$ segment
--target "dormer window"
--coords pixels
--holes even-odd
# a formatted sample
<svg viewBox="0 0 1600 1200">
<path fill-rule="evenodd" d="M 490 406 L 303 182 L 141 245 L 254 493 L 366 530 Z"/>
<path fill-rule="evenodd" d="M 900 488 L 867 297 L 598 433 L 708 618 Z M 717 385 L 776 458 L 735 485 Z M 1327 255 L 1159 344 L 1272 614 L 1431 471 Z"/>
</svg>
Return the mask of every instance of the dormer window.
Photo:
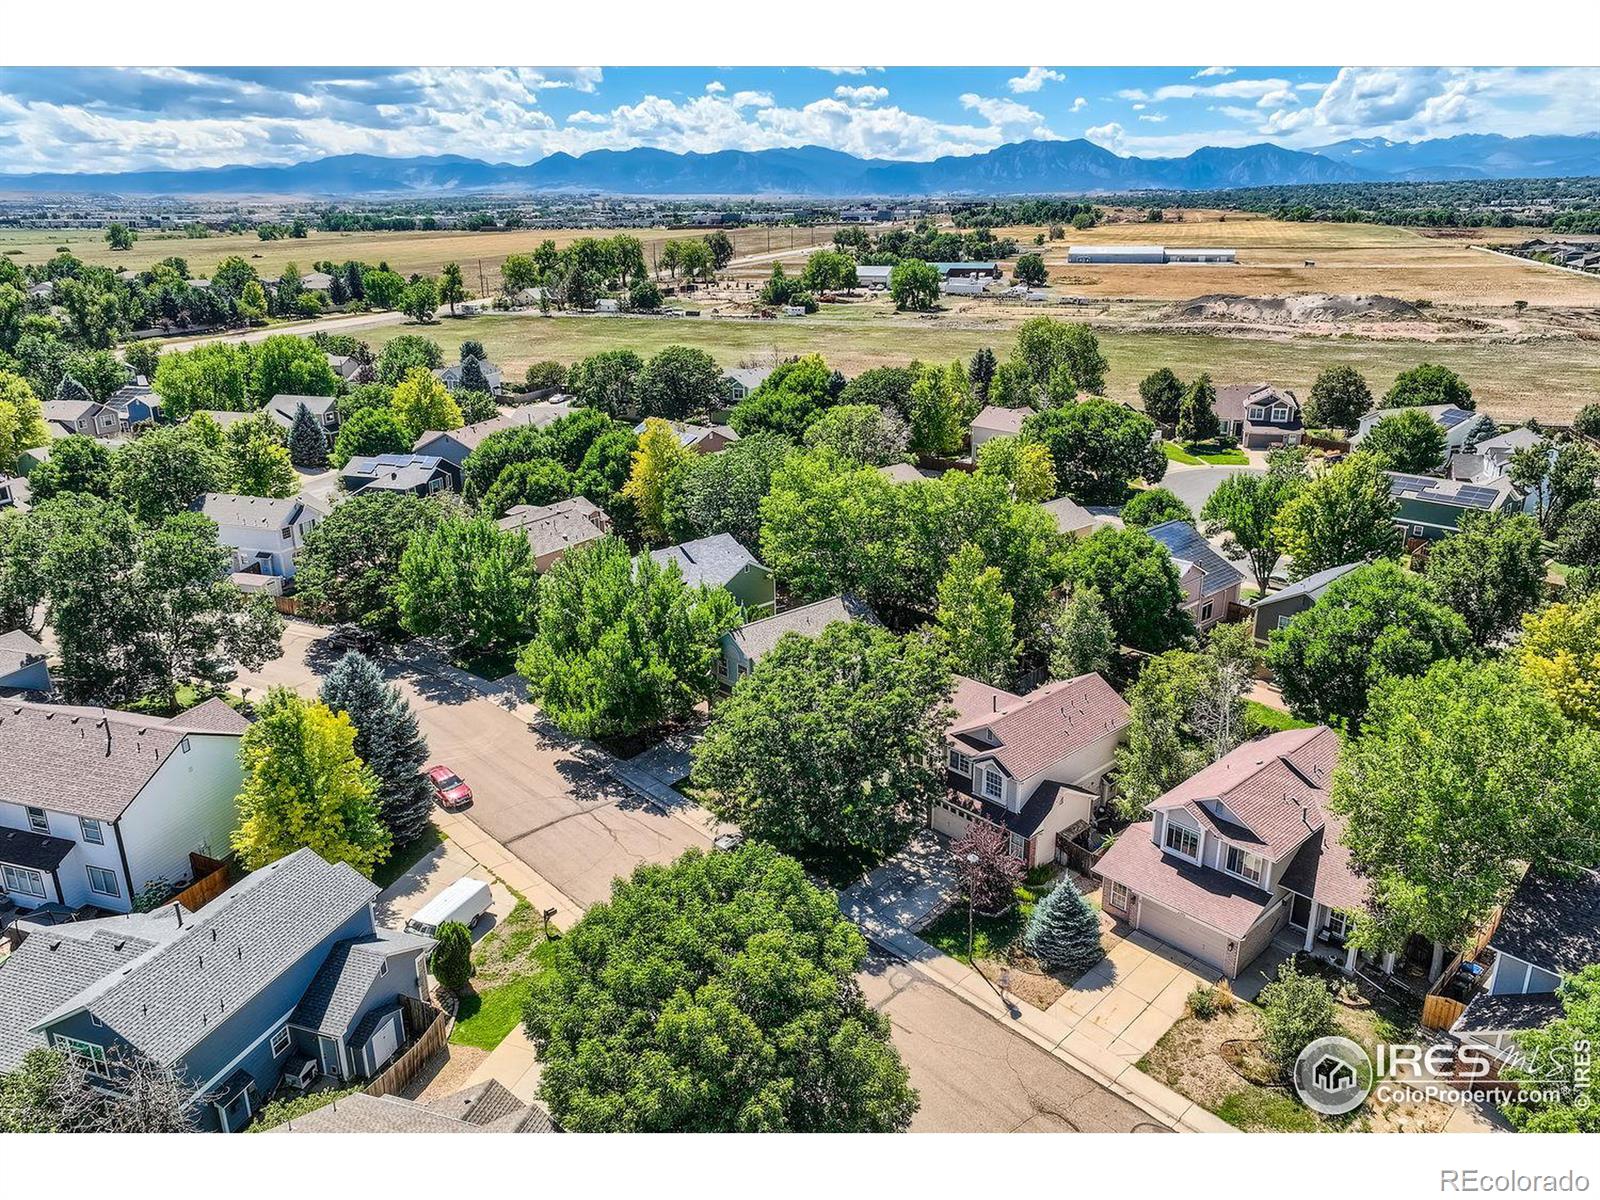
<svg viewBox="0 0 1600 1200">
<path fill-rule="evenodd" d="M 1267 418 L 1267 410 L 1263 407 L 1251 407 L 1248 412 L 1249 419 L 1252 421 L 1265 421 Z"/>
<path fill-rule="evenodd" d="M 1165 848 L 1191 860 L 1198 861 L 1199 851 L 1199 837 L 1196 831 L 1175 823 L 1169 818 L 1166 824 L 1164 839 Z"/>
<path fill-rule="evenodd" d="M 1231 873 L 1254 884 L 1260 884 L 1264 870 L 1264 861 L 1260 856 L 1247 852 L 1236 846 L 1229 846 L 1226 859 L 1226 868 Z"/>
<path fill-rule="evenodd" d="M 999 801 L 1003 798 L 1004 786 L 1003 776 L 997 771 L 991 769 L 984 772 L 983 785 L 983 795 L 990 800 Z"/>
<path fill-rule="evenodd" d="M 1290 416 L 1290 411 L 1287 405 L 1279 405 L 1272 408 L 1272 419 L 1274 423 L 1284 423 L 1288 421 Z"/>
</svg>

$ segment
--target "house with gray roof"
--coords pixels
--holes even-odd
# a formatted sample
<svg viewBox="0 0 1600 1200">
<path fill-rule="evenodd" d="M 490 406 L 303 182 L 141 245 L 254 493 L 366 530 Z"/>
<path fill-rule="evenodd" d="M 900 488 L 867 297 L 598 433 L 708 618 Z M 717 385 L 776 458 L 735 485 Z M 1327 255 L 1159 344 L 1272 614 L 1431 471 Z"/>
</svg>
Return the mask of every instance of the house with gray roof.
<svg viewBox="0 0 1600 1200">
<path fill-rule="evenodd" d="M 27 480 L 20 475 L 16 476 L 0 473 L 0 512 L 10 507 L 24 512 L 29 511 L 31 494 Z"/>
<path fill-rule="evenodd" d="M 8 698 L 0 706 L 0 827 L 11 834 L 0 852 L 0 898 L 23 911 L 49 904 L 127 912 L 146 889 L 175 891 L 191 878 L 191 853 L 212 857 L 227 855 L 237 820 L 235 798 L 243 782 L 237 746 L 249 722 L 220 700 L 207 701 L 171 718 Z"/>
<path fill-rule="evenodd" d="M 548 1112 L 537 1101 L 523 1102 L 497 1080 L 488 1080 L 430 1100 L 411 1100 L 395 1095 L 377 1097 L 361 1092 L 346 1096 L 273 1128 L 272 1133 L 549 1133 L 558 1132 Z"/>
<path fill-rule="evenodd" d="M 335 397 L 289 394 L 280 394 L 275 396 L 264 406 L 264 410 L 272 420 L 287 432 L 291 431 L 299 409 L 304 406 L 316 421 L 323 434 L 329 448 L 333 446 L 339 426 L 339 411 Z"/>
<path fill-rule="evenodd" d="M 724 372 L 725 382 L 729 403 L 736 403 L 755 391 L 773 372 L 773 368 L 733 368 Z"/>
<path fill-rule="evenodd" d="M 428 455 L 384 454 L 385 455 L 352 457 L 339 472 L 339 484 L 347 493 L 387 491 L 425 496 L 452 490 L 454 475 L 452 468 L 441 457 Z"/>
<path fill-rule="evenodd" d="M 1468 512 L 1501 512 L 1512 514 L 1523 511 L 1523 494 L 1504 476 L 1482 483 L 1387 471 L 1391 495 L 1397 503 L 1395 520 L 1407 542 L 1434 541 L 1455 533 L 1461 516 Z"/>
<path fill-rule="evenodd" d="M 273 498 L 206 492 L 194 502 L 193 508 L 217 524 L 219 542 L 233 552 L 232 572 L 287 578 L 294 577 L 296 554 L 303 547 L 309 531 L 327 514 L 299 497 Z"/>
<path fill-rule="evenodd" d="M 433 940 L 376 926 L 373 904 L 379 889 L 346 864 L 331 864 L 304 848 L 251 873 L 195 912 L 173 905 L 151 912 L 39 927 L 24 926 L 25 939 L 0 969 L 0 1071 L 11 1069 L 34 1046 L 58 1046 L 114 1091 L 127 1061 L 136 1053 L 173 1070 L 189 1090 L 197 1127 L 226 1133 L 244 1128 L 283 1078 L 315 1064 L 313 1072 L 343 1084 L 376 1075 L 419 1030 L 412 1015 L 426 995 L 426 962 Z"/>
<path fill-rule="evenodd" d="M 1335 581 L 1365 564 L 1359 561 L 1326 569 L 1291 584 L 1276 592 L 1258 598 L 1252 603 L 1254 639 L 1260 645 L 1267 645 L 1273 631 L 1286 628 L 1296 615 L 1312 607 Z"/>
<path fill-rule="evenodd" d="M 45 647 L 24 630 L 14 630 L 0 635 L 0 695 L 10 695 L 21 692 L 48 694 L 53 687 L 46 659 Z"/>
<path fill-rule="evenodd" d="M 657 563 L 675 563 L 688 586 L 720 587 L 728 591 L 753 618 L 776 612 L 774 574 L 729 534 L 723 533 L 649 552 Z"/>
<path fill-rule="evenodd" d="M 1163 794 L 1147 807 L 1151 818 L 1126 829 L 1097 863 L 1104 912 L 1195 958 L 1229 978 L 1237 978 L 1273 942 L 1329 958 L 1349 972 L 1356 967 L 1358 952 L 1345 944 L 1354 915 L 1368 904 L 1368 884 L 1353 868 L 1343 840 L 1343 819 L 1328 806 L 1329 790 L 1340 749 L 1338 734 L 1328 727 L 1277 732 L 1245 743 Z M 1382 969 L 1393 970 L 1393 956 L 1384 956 Z"/>
<path fill-rule="evenodd" d="M 435 369 L 431 372 L 451 392 L 463 391 L 463 378 L 467 359 Z M 482 359 L 474 358 L 491 395 L 500 395 L 503 390 L 503 373 L 499 366 Z"/>
<path fill-rule="evenodd" d="M 1528 871 L 1504 908 L 1487 945 L 1494 958 L 1480 990 L 1472 997 L 1450 1032 L 1464 1043 L 1480 1047 L 1503 1059 L 1515 1059 L 1515 1033 L 1541 1026 L 1562 1012 L 1557 993 L 1563 981 L 1600 960 L 1600 872 L 1580 870 L 1567 877 L 1542 871 Z"/>
<path fill-rule="evenodd" d="M 1030 408 L 1014 408 L 988 404 L 973 418 L 970 428 L 970 448 L 972 457 L 976 459 L 979 448 L 986 442 L 995 438 L 1018 435 L 1026 419 L 1034 414 Z"/>
<path fill-rule="evenodd" d="M 413 446 L 413 454 L 440 457 L 453 467 L 457 487 L 459 487 L 466 458 L 491 434 L 524 427 L 542 429 L 573 411 L 573 406 L 567 401 L 546 401 L 512 408 L 498 414 L 494 417 L 449 431 L 428 430 L 419 435 Z"/>
<path fill-rule="evenodd" d="M 574 497 L 548 505 L 515 505 L 498 522 L 500 529 L 522 532 L 526 537 L 534 554 L 536 570 L 542 573 L 554 565 L 571 549 L 598 541 L 612 531 L 612 522 L 605 512 L 584 497 Z"/>
<path fill-rule="evenodd" d="M 1065 536 L 1076 538 L 1084 538 L 1090 536 L 1098 526 L 1093 514 L 1068 497 L 1063 496 L 1042 503 L 1041 507 L 1052 517 L 1058 532 Z"/>
<path fill-rule="evenodd" d="M 76 435 L 108 440 L 117 437 L 121 431 L 120 421 L 115 411 L 104 404 L 91 400 L 72 401 L 48 400 L 40 404 L 42 418 L 54 438 Z"/>
<path fill-rule="evenodd" d="M 878 623 L 876 616 L 866 603 L 852 596 L 838 595 L 750 622 L 723 635 L 717 672 L 720 683 L 729 688 L 752 671 L 759 660 L 774 648 L 782 637 L 792 632 L 806 638 L 813 638 L 829 625 L 841 621 Z"/>
<path fill-rule="evenodd" d="M 1231 605 L 1238 603 L 1244 580 L 1243 574 L 1206 540 L 1191 523 L 1173 519 L 1144 531 L 1167 550 L 1177 571 L 1185 597 L 1182 607 L 1192 618 L 1198 631 L 1204 632 L 1226 618 Z"/>
<path fill-rule="evenodd" d="M 1218 389 L 1214 409 L 1224 433 L 1250 449 L 1268 449 L 1297 444 L 1304 434 L 1301 404 L 1293 391 L 1265 383 L 1228 384 Z"/>
<path fill-rule="evenodd" d="M 1479 432 L 1480 414 L 1448 404 L 1438 405 L 1414 406 L 1416 411 L 1424 412 L 1444 431 L 1446 455 L 1463 450 Z M 1406 407 L 1370 410 L 1359 419 L 1357 433 L 1351 439 L 1352 445 L 1358 447 L 1379 421 L 1411 410 Z"/>
</svg>

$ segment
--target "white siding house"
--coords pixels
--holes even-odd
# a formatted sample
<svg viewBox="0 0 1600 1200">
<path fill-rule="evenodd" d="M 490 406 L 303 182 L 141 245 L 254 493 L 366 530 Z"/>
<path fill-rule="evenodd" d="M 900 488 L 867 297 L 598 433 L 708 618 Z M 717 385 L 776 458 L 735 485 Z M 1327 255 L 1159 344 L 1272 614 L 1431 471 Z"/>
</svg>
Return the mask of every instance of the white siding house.
<svg viewBox="0 0 1600 1200">
<path fill-rule="evenodd" d="M 195 504 L 195 509 L 217 523 L 219 542 L 233 551 L 233 570 L 287 578 L 295 576 L 295 555 L 303 547 L 307 533 L 325 514 L 297 498 L 278 499 L 207 492 Z"/>
</svg>

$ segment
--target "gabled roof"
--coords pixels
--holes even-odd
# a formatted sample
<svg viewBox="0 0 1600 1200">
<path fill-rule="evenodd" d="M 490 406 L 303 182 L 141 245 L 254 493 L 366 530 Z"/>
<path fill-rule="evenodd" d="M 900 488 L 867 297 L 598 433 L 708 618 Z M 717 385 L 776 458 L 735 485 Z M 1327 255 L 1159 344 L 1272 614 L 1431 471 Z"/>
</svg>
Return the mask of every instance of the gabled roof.
<svg viewBox="0 0 1600 1200">
<path fill-rule="evenodd" d="M 870 606 L 852 596 L 838 595 L 751 622 L 725 635 L 752 663 L 769 652 L 786 633 L 794 632 L 806 637 L 814 637 L 830 624 L 839 621 L 853 622 L 858 620 L 876 624 L 877 619 Z"/>
<path fill-rule="evenodd" d="M 221 526 L 228 527 L 280 530 L 296 524 L 309 506 L 299 497 L 272 498 L 221 493 L 205 493 L 195 501 L 192 507 Z M 313 515 L 323 515 L 315 509 Z"/>
<path fill-rule="evenodd" d="M 724 372 L 728 377 L 738 382 L 748 390 L 753 391 L 773 373 L 773 368 L 733 368 Z"/>
<path fill-rule="evenodd" d="M 337 402 L 334 397 L 287 394 L 280 394 L 275 396 L 264 406 L 266 411 L 282 423 L 292 426 L 300 406 L 305 406 L 313 416 L 320 420 L 336 407 Z"/>
<path fill-rule="evenodd" d="M 61 422 L 72 424 L 96 414 L 103 407 L 98 402 L 91 400 L 72 401 L 50 400 L 41 403 L 40 407 L 43 419 L 49 422 Z"/>
<path fill-rule="evenodd" d="M 1153 810 L 1179 808 L 1224 839 L 1244 845 L 1274 862 L 1295 850 L 1324 825 L 1328 788 L 1339 751 L 1338 735 L 1326 726 L 1278 732 L 1246 743 L 1163 794 L 1148 806 Z M 1233 817 L 1231 821 L 1208 802 L 1220 802 Z"/>
<path fill-rule="evenodd" d="M 369 907 L 379 890 L 346 864 L 329 864 L 309 849 L 302 849 L 254 872 L 184 921 L 181 930 L 121 969 L 98 978 L 34 1022 L 35 1030 L 85 1010 L 144 1054 L 163 1064 L 179 1059 L 347 921 Z"/>
<path fill-rule="evenodd" d="M 272 1128 L 271 1133 L 427 1134 L 444 1133 L 550 1133 L 556 1130 L 547 1111 L 537 1103 L 525 1104 L 501 1084 L 493 1079 L 429 1101 L 416 1101 L 393 1095 L 375 1097 L 357 1091 Z"/>
<path fill-rule="evenodd" d="M 1563 1010 L 1559 999 L 1554 993 L 1498 994 L 1479 992 L 1450 1030 L 1454 1033 L 1499 1033 L 1539 1028 L 1561 1015 Z"/>
<path fill-rule="evenodd" d="M 990 712 L 979 711 L 953 722 L 946 735 L 971 756 L 994 760 L 1015 780 L 1027 779 L 1112 732 L 1128 726 L 1128 705 L 1100 675 L 1091 673 L 1073 679 L 1049 683 Z"/>
<path fill-rule="evenodd" d="M 1306 577 L 1278 591 L 1258 598 L 1254 603 L 1257 608 L 1270 606 L 1283 601 L 1308 596 L 1314 599 L 1320 596 L 1334 581 L 1366 564 L 1359 561 L 1329 568 Z"/>
<path fill-rule="evenodd" d="M 1058 532 L 1071 536 L 1080 530 L 1093 528 L 1095 521 L 1094 515 L 1068 497 L 1064 496 L 1042 503 L 1041 507 L 1052 516 L 1055 522 Z"/>
<path fill-rule="evenodd" d="M 667 422 L 684 448 L 693 448 L 715 436 L 719 436 L 728 442 L 739 441 L 739 435 L 732 427 L 724 424 L 712 424 L 708 425 L 674 421 Z M 634 428 L 635 434 L 642 434 L 646 427 L 647 422 L 641 421 Z"/>
<path fill-rule="evenodd" d="M 1408 499 L 1471 510 L 1492 511 L 1498 510 L 1516 490 L 1511 482 L 1503 477 L 1489 482 L 1475 483 L 1388 471 L 1391 496 L 1397 499 Z"/>
<path fill-rule="evenodd" d="M 971 423 L 971 427 L 976 430 L 994 431 L 1008 435 L 1013 435 L 1019 432 L 1025 420 L 1034 413 L 1029 408 L 1012 408 L 994 405 L 988 405 L 980 411 Z"/>
<path fill-rule="evenodd" d="M 498 523 L 501 529 L 524 532 L 536 558 L 558 551 L 596 541 L 604 537 L 610 526 L 610 521 L 603 511 L 584 497 L 574 497 L 544 506 L 514 505 Z"/>
<path fill-rule="evenodd" d="M 1530 448 L 1538 444 L 1546 436 L 1525 426 L 1520 426 L 1477 443 L 1477 452 L 1485 454 L 1494 451 L 1503 452 L 1508 455 L 1518 449 Z"/>
<path fill-rule="evenodd" d="M 1301 404 L 1293 391 L 1265 383 L 1227 384 L 1217 390 L 1214 411 L 1219 418 L 1225 421 L 1248 421 L 1248 408 L 1287 405 L 1290 409 L 1290 423 L 1298 423 Z M 1258 423 L 1272 424 L 1269 411 L 1267 421 Z"/>
<path fill-rule="evenodd" d="M 0 635 L 0 677 L 9 674 L 45 655 L 45 647 L 25 631 L 13 630 Z"/>
<path fill-rule="evenodd" d="M 1600 873 L 1584 870 L 1569 878 L 1530 870 L 1504 908 L 1499 924 L 1489 944 L 1494 950 L 1568 976 L 1591 964 L 1600 963 Z"/>
<path fill-rule="evenodd" d="M 1126 885 L 1142 898 L 1146 897 L 1237 938 L 1248 932 L 1272 900 L 1272 895 L 1226 872 L 1200 867 L 1166 852 L 1152 841 L 1152 822 L 1146 821 L 1126 828 L 1098 862 L 1095 869 L 1106 879 Z"/>
<path fill-rule="evenodd" d="M 434 942 L 430 939 L 406 932 L 378 929 L 372 934 L 339 942 L 331 950 L 290 1019 L 291 1024 L 343 1039 L 358 1015 L 361 1004 L 382 972 L 387 961 L 397 956 L 418 954 L 430 950 Z"/>
<path fill-rule="evenodd" d="M 238 736 L 238 729 L 218 729 L 210 703 L 197 707 L 195 724 L 186 722 L 187 712 L 170 719 L 99 709 L 8 700 L 0 705 L 0 759 L 8 767 L 0 776 L 0 800 L 101 820 L 116 820 L 188 736 Z"/>
<path fill-rule="evenodd" d="M 878 467 L 878 471 L 894 483 L 899 484 L 924 482 L 937 476 L 936 472 L 922 470 L 909 463 L 897 462 Z"/>
<path fill-rule="evenodd" d="M 753 566 L 765 570 L 756 558 L 728 533 L 722 533 L 650 552 L 652 559 L 659 563 L 676 562 L 687 585 L 726 586 L 746 567 Z"/>
<path fill-rule="evenodd" d="M 0 862 L 45 872 L 55 871 L 77 844 L 71 840 L 37 833 L 29 829 L 0 827 Z"/>
<path fill-rule="evenodd" d="M 340 471 L 341 479 L 364 479 L 369 481 L 361 486 L 387 490 L 407 490 L 426 485 L 443 470 L 444 459 L 436 456 L 393 454 L 352 457 Z"/>
<path fill-rule="evenodd" d="M 1383 419 L 1409 411 L 1420 411 L 1425 413 L 1446 430 L 1452 429 L 1470 419 L 1474 419 L 1480 414 L 1449 404 L 1438 404 L 1421 406 L 1406 406 L 1373 410 L 1363 415 L 1361 423 L 1369 429 Z"/>
<path fill-rule="evenodd" d="M 469 451 L 474 450 L 490 435 L 506 430 L 524 427 L 543 428 L 574 411 L 572 405 L 566 402 L 547 401 L 513 408 L 494 417 L 449 431 L 428 430 L 419 435 L 413 446 L 413 452 L 424 452 L 425 447 L 442 439 L 452 439 Z"/>
<path fill-rule="evenodd" d="M 1193 564 L 1202 572 L 1201 596 L 1211 596 L 1243 583 L 1244 575 L 1207 541 L 1192 524 L 1178 519 L 1147 528 L 1145 532 L 1168 550 L 1173 559 Z"/>
</svg>

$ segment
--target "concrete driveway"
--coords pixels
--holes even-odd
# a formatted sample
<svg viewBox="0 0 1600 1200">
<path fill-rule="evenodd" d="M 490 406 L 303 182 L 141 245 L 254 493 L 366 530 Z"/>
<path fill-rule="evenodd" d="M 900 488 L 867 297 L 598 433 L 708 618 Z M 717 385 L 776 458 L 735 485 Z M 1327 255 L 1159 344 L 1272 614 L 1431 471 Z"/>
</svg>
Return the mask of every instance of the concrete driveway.
<svg viewBox="0 0 1600 1200">
<path fill-rule="evenodd" d="M 913 967 L 875 951 L 858 977 L 868 1001 L 892 1020 L 892 1039 L 922 1100 L 911 1127 L 914 1132 L 1143 1132 L 1165 1131 L 1148 1113 L 933 982 Z"/>
</svg>

